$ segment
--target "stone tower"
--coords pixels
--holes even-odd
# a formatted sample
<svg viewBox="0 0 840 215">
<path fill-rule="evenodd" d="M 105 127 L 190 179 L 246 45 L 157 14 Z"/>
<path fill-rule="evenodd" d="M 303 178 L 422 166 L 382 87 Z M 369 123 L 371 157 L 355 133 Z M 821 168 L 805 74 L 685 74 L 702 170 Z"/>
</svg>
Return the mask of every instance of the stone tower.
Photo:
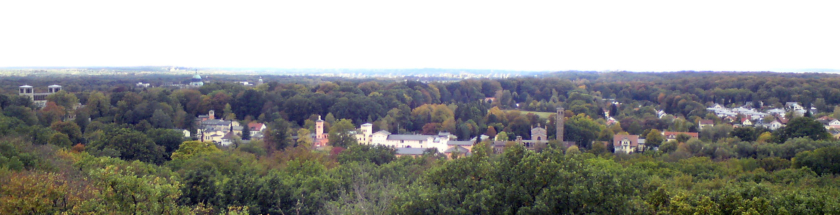
<svg viewBox="0 0 840 215">
<path fill-rule="evenodd" d="M 556 139 L 563 143 L 564 140 L 564 112 L 565 112 L 563 107 L 559 107 L 557 108 L 556 121 Z"/>
<path fill-rule="evenodd" d="M 215 119 L 215 114 L 214 110 L 210 110 L 208 114 L 208 118 L 212 120 Z"/>
</svg>

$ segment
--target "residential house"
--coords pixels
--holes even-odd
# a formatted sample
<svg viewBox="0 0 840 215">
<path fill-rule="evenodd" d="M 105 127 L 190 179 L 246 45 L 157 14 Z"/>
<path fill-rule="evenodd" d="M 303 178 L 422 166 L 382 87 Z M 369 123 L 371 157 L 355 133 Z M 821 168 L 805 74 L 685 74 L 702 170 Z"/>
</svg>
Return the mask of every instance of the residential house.
<svg viewBox="0 0 840 215">
<path fill-rule="evenodd" d="M 821 122 L 824 126 L 826 130 L 835 129 L 840 129 L 840 120 L 834 119 L 818 119 L 817 121 Z"/>
<path fill-rule="evenodd" d="M 828 131 L 832 136 L 835 139 L 840 139 L 840 130 L 833 129 Z"/>
<path fill-rule="evenodd" d="M 675 132 L 663 131 L 662 134 L 665 139 L 666 143 L 667 141 L 676 140 L 678 135 L 683 134 L 685 134 L 691 137 L 692 138 L 699 138 L 699 136 L 697 132 Z"/>
<path fill-rule="evenodd" d="M 779 120 L 774 120 L 769 123 L 765 124 L 766 125 L 765 128 L 767 128 L 771 130 L 776 130 L 784 126 Z"/>
<path fill-rule="evenodd" d="M 232 145 L 235 140 L 234 136 L 235 137 L 236 136 L 233 132 L 229 132 L 223 136 L 220 140 L 219 144 L 223 146 L 227 146 Z"/>
<path fill-rule="evenodd" d="M 741 120 L 741 124 L 744 126 L 753 126 L 753 123 L 751 119 L 747 118 L 742 118 Z"/>
<path fill-rule="evenodd" d="M 456 146 L 448 148 L 445 152 L 444 150 L 443 154 L 448 158 L 451 159 L 453 158 L 453 154 L 459 154 L 459 156 L 470 156 L 471 154 L 470 150 L 464 147 L 459 146 Z"/>
<path fill-rule="evenodd" d="M 265 124 L 256 122 L 252 122 L 247 125 L 250 131 L 251 132 L 249 132 L 252 137 L 256 135 L 258 133 L 260 133 L 264 131 L 266 127 Z"/>
<path fill-rule="evenodd" d="M 714 120 L 700 120 L 698 124 L 700 130 L 705 130 L 703 129 L 709 128 L 714 126 Z"/>
<path fill-rule="evenodd" d="M 780 117 L 785 117 L 785 116 L 787 112 L 785 110 L 777 108 L 776 108 L 765 111 L 769 114 L 772 115 L 774 115 Z"/>
<path fill-rule="evenodd" d="M 799 110 L 804 110 L 804 106 L 803 108 L 798 102 L 786 102 L 785 107 L 786 109 L 790 111 Z"/>
<path fill-rule="evenodd" d="M 644 144 L 639 144 L 639 135 L 614 135 L 613 145 L 615 153 L 622 153 L 629 154 L 642 151 L 644 150 Z"/>
<path fill-rule="evenodd" d="M 191 138 L 191 132 L 189 130 L 183 129 L 171 129 L 178 132 L 179 132 L 183 134 L 185 138 Z"/>
</svg>

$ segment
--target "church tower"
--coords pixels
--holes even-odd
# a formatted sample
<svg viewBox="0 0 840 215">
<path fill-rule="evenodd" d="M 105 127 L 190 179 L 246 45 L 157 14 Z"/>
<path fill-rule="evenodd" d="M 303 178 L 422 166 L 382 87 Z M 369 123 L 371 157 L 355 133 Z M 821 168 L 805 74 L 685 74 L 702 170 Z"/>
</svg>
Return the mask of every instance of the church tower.
<svg viewBox="0 0 840 215">
<path fill-rule="evenodd" d="M 315 133 L 314 142 L 313 142 L 315 147 L 321 147 L 325 146 L 328 142 L 328 134 L 324 134 L 324 123 L 319 114 L 318 119 L 315 123 Z"/>
<path fill-rule="evenodd" d="M 556 139 L 563 143 L 564 140 L 564 112 L 565 112 L 563 107 L 559 107 L 557 108 L 556 121 Z"/>
<path fill-rule="evenodd" d="M 316 140 L 322 136 L 324 128 L 323 127 L 324 123 L 319 114 L 318 119 L 315 123 Z"/>
</svg>

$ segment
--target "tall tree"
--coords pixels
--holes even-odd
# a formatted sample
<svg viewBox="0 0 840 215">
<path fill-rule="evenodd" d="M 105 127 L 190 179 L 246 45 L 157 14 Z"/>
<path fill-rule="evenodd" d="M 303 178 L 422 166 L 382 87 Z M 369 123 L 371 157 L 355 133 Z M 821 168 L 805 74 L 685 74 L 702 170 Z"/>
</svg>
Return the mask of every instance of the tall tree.
<svg viewBox="0 0 840 215">
<path fill-rule="evenodd" d="M 57 105 L 61 106 L 68 110 L 72 110 L 79 102 L 79 99 L 73 94 L 63 90 L 56 93 L 47 96 L 47 101 L 52 102 L 53 102 Z"/>
<path fill-rule="evenodd" d="M 570 141 L 574 141 L 580 146 L 586 148 L 590 148 L 591 142 L 596 139 L 599 132 L 601 128 L 589 117 L 584 114 L 579 114 L 575 116 L 568 119 L 565 123 L 565 139 Z"/>
<path fill-rule="evenodd" d="M 798 117 L 791 120 L 786 126 L 782 128 L 777 130 L 774 133 L 775 138 L 777 138 L 778 142 L 782 143 L 792 138 L 803 137 L 807 137 L 813 140 L 826 140 L 831 139 L 831 134 L 828 133 L 825 128 L 820 122 L 808 117 Z"/>
<path fill-rule="evenodd" d="M 282 150 L 289 146 L 291 138 L 289 134 L 289 122 L 282 119 L 278 119 L 271 123 L 270 123 L 264 131 L 265 135 L 264 139 L 266 150 L 269 154 L 273 154 L 275 151 Z"/>
<path fill-rule="evenodd" d="M 83 136 L 81 130 L 79 126 L 73 122 L 55 122 L 49 127 L 52 129 L 56 131 L 67 135 L 72 144 L 81 143 L 83 139 Z"/>
<path fill-rule="evenodd" d="M 329 145 L 336 147 L 342 147 L 346 148 L 352 144 L 356 144 L 356 140 L 350 132 L 356 129 L 354 127 L 350 119 L 343 119 L 338 121 L 333 125 L 331 127 L 329 133 Z"/>
<path fill-rule="evenodd" d="M 164 162 L 166 156 L 164 147 L 158 146 L 144 134 L 138 131 L 126 128 L 122 128 L 110 127 L 105 130 L 105 135 L 100 139 L 90 144 L 92 148 L 99 150 L 111 149 L 119 152 L 121 158 L 127 160 L 138 160 L 151 163 L 160 164 Z"/>
<path fill-rule="evenodd" d="M 651 129 L 653 130 L 650 130 L 646 136 L 645 135 L 646 140 L 645 144 L 652 147 L 658 147 L 664 140 L 664 138 L 661 132 L 662 131 L 660 131 L 656 129 Z"/>
<path fill-rule="evenodd" d="M 250 128 L 246 123 L 244 127 L 243 125 L 242 135 L 241 138 L 244 140 L 250 140 L 251 138 L 251 132 Z"/>
<path fill-rule="evenodd" d="M 150 117 L 150 122 L 154 128 L 174 128 L 173 122 L 170 116 L 165 113 L 162 110 L 158 109 L 156 110 L 155 110 L 151 118 Z"/>
</svg>

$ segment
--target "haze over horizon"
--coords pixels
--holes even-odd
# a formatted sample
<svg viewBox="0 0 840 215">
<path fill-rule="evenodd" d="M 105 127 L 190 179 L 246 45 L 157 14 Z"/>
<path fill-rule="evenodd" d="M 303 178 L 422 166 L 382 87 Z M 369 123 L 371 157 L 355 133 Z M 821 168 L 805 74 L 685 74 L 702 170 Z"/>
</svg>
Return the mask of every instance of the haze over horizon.
<svg viewBox="0 0 840 215">
<path fill-rule="evenodd" d="M 631 71 L 678 71 L 683 70 L 804 72 L 809 70 L 840 71 L 840 30 L 835 27 L 840 14 L 834 11 L 840 4 L 832 1 L 785 2 L 779 1 L 708 1 L 697 3 L 657 1 L 518 2 L 514 3 L 475 1 L 429 1 L 408 3 L 388 1 L 317 1 L 295 2 L 249 1 L 237 3 L 193 1 L 145 1 L 137 3 L 106 1 L 60 1 L 36 2 L 0 2 L 0 28 L 5 30 L 0 38 L 0 67 L 119 67 L 157 65 L 213 68 L 364 69 L 434 68 L 539 71 L 583 70 L 588 71 L 626 70 Z"/>
</svg>

